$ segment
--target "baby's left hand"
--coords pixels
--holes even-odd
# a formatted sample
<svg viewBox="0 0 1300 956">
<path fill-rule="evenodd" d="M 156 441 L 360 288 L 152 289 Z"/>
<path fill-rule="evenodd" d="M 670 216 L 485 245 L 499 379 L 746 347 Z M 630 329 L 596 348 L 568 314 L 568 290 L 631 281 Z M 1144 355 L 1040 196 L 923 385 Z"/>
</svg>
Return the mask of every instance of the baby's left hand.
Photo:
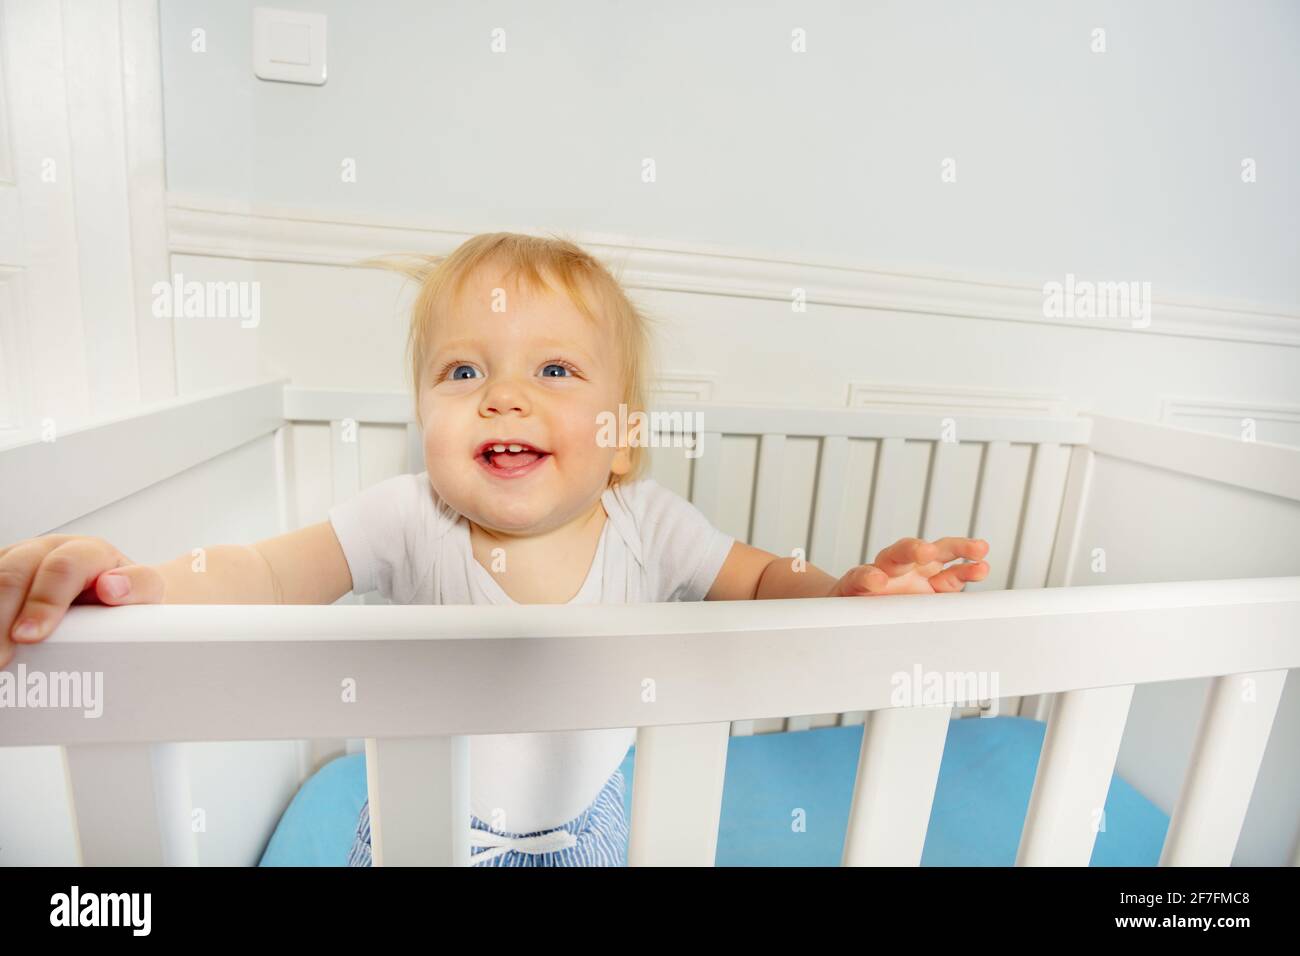
<svg viewBox="0 0 1300 956">
<path fill-rule="evenodd" d="M 873 596 L 891 594 L 927 594 L 961 591 L 966 582 L 983 580 L 988 575 L 989 565 L 981 559 L 987 554 L 989 546 L 985 540 L 954 537 L 947 537 L 929 543 L 917 538 L 904 538 L 880 552 L 874 564 L 860 565 L 849 570 L 836 583 L 829 596 Z M 958 558 L 970 559 L 970 563 L 961 563 L 945 569 L 944 565 Z"/>
</svg>

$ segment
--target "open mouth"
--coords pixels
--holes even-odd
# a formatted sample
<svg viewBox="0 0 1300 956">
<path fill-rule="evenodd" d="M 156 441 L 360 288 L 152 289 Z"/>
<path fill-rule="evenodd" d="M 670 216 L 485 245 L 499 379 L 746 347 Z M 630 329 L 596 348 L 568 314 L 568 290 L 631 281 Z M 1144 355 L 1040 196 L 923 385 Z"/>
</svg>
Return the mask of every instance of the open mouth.
<svg viewBox="0 0 1300 956">
<path fill-rule="evenodd" d="M 506 477 L 525 474 L 533 470 L 550 456 L 549 452 L 525 442 L 504 440 L 486 442 L 479 446 L 476 457 L 491 472 Z"/>
</svg>

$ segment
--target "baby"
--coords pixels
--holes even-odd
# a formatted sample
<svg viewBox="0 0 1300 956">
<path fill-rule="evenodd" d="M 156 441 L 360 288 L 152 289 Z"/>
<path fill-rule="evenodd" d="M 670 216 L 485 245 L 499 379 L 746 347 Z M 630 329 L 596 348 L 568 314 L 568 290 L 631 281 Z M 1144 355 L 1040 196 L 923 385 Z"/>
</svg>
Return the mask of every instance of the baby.
<svg viewBox="0 0 1300 956">
<path fill-rule="evenodd" d="M 608 603 L 886 595 L 956 591 L 987 576 L 987 542 L 965 538 L 903 539 L 837 578 L 811 566 L 746 545 L 717 529 L 691 504 L 642 474 L 647 461 L 641 445 L 617 447 L 600 439 L 604 417 L 647 411 L 649 324 L 610 273 L 587 252 L 563 240 L 501 233 L 472 237 L 447 257 L 404 269 L 422 283 L 412 311 L 408 349 L 427 472 L 383 481 L 330 511 L 329 520 L 248 546 L 207 548 L 206 574 L 193 573 L 189 554 L 162 565 L 136 565 L 108 543 L 94 538 L 51 534 L 0 549 L 0 668 L 14 656 L 11 642 L 36 643 L 49 635 L 78 597 L 111 605 L 147 603 L 330 603 L 347 593 L 377 590 L 396 604 Z M 634 729 L 479 736 L 471 737 L 471 847 L 475 865 L 623 865 L 627 836 L 620 766 L 634 740 Z M 363 806 L 349 863 L 370 863 L 369 817 Z"/>
</svg>

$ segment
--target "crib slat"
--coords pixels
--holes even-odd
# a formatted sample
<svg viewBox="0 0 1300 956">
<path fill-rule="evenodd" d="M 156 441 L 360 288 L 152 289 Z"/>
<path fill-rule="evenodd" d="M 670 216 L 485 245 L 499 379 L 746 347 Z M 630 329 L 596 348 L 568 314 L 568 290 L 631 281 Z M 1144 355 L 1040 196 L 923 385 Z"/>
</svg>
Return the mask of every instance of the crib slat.
<svg viewBox="0 0 1300 956">
<path fill-rule="evenodd" d="M 959 443 L 939 440 L 933 443 L 929 468 L 927 499 L 923 505 L 924 523 L 919 532 L 920 537 L 929 539 L 952 533 L 957 526 L 951 513 L 954 503 L 967 498 L 970 490 L 968 481 L 960 469 Z M 963 524 L 970 524 L 969 514 L 962 514 Z"/>
<path fill-rule="evenodd" d="M 1094 468 L 1095 454 L 1086 446 L 1073 446 L 1070 451 L 1066 481 L 1048 575 L 1048 587 L 1068 587 L 1074 584 L 1074 566 L 1083 525 L 1086 518 Z"/>
<path fill-rule="evenodd" d="M 410 738 L 367 738 L 365 747 L 373 866 L 466 866 L 470 865 L 469 740 L 464 735 Z"/>
<path fill-rule="evenodd" d="M 831 574 L 836 573 L 838 545 L 845 521 L 844 508 L 849 441 L 845 436 L 828 436 L 821 441 L 821 456 L 818 468 L 815 505 L 809 556 L 809 562 Z"/>
<path fill-rule="evenodd" d="M 280 534 L 287 533 L 295 527 L 296 508 L 292 474 L 291 426 L 285 425 L 275 430 L 273 447 L 277 512 L 277 527 Z"/>
<path fill-rule="evenodd" d="M 1010 443 L 1005 441 L 987 442 L 983 464 L 979 478 L 978 501 L 972 525 L 972 536 L 989 541 L 991 554 L 1003 554 L 1008 561 L 1014 540 L 1003 537 L 1002 531 L 1009 528 L 1013 536 L 1022 502 L 1003 492 L 1011 482 L 1011 464 Z M 984 582 L 974 582 L 966 586 L 966 591 L 982 590 Z"/>
<path fill-rule="evenodd" d="M 426 471 L 423 443 L 423 435 L 419 425 L 414 422 L 406 424 L 406 440 L 407 472 L 413 474 L 419 474 Z"/>
<path fill-rule="evenodd" d="M 197 848 L 191 822 L 192 809 L 182 744 L 89 744 L 64 747 L 66 775 L 81 863 L 86 866 L 197 866 Z"/>
<path fill-rule="evenodd" d="M 1026 507 L 1018 551 L 1014 557 L 1013 588 L 1041 588 L 1046 586 L 1057 522 L 1060 515 L 1066 470 L 1070 455 L 1069 448 L 1055 443 L 1040 443 L 1035 447 L 1031 465 Z"/>
<path fill-rule="evenodd" d="M 907 475 L 904 448 L 906 440 L 901 438 L 886 438 L 879 441 L 876 469 L 876 487 L 872 490 L 868 532 L 863 563 L 872 563 L 881 550 L 903 537 L 916 535 L 919 529 L 906 523 L 906 519 L 899 517 L 901 511 L 896 504 L 907 499 Z"/>
<path fill-rule="evenodd" d="M 919 866 L 952 711 L 951 706 L 916 706 L 874 711 L 866 715 L 857 774 L 842 858 L 845 866 Z"/>
<path fill-rule="evenodd" d="M 1016 866 L 1089 866 L 1098 829 L 1105 824 L 1103 813 L 1133 693 L 1133 684 L 1058 693 L 1048 723 L 1016 862 Z"/>
<path fill-rule="evenodd" d="M 729 723 L 716 723 L 643 727 L 637 731 L 628 860 L 630 866 L 714 866 L 727 754 Z"/>
<path fill-rule="evenodd" d="M 1287 670 L 1221 676 L 1211 681 L 1188 770 L 1173 813 L 1159 865 L 1225 867 L 1231 864 L 1287 677 Z"/>
<path fill-rule="evenodd" d="M 330 422 L 332 475 L 332 504 L 341 504 L 360 492 L 360 458 L 359 423 L 352 420 L 336 420 Z M 337 604 L 365 604 L 364 597 L 349 593 L 338 599 Z"/>
<path fill-rule="evenodd" d="M 722 480 L 722 435 L 717 432 L 702 432 L 699 436 L 700 445 L 698 457 L 693 460 L 690 501 L 714 524 L 719 524 Z"/>
<path fill-rule="evenodd" d="M 786 439 L 786 435 L 769 433 L 761 435 L 756 470 L 756 485 L 754 498 L 752 531 L 750 543 L 755 547 L 769 551 L 781 557 L 790 556 L 790 542 L 783 540 L 781 532 L 782 510 L 782 497 Z"/>
<path fill-rule="evenodd" d="M 360 489 L 360 457 L 359 424 L 350 420 L 331 421 L 330 427 L 331 437 L 332 482 L 332 504 L 339 504 L 356 495 Z"/>
</svg>

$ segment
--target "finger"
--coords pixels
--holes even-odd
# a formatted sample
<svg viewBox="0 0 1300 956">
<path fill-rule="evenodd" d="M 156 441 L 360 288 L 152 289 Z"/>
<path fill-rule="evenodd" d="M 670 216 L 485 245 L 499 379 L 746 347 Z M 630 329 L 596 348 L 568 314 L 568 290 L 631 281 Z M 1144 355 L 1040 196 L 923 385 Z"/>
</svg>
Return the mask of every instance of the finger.
<svg viewBox="0 0 1300 956">
<path fill-rule="evenodd" d="M 100 574 L 94 583 L 94 594 L 99 601 L 107 605 L 119 605 L 161 603 L 164 595 L 164 580 L 157 570 L 148 565 L 126 565 Z"/>
<path fill-rule="evenodd" d="M 51 633 L 75 599 L 104 571 L 126 564 L 126 559 L 110 545 L 97 539 L 80 538 L 57 546 L 45 556 L 36 570 L 26 601 L 19 613 L 11 637 L 18 643 L 41 641 Z"/>
<path fill-rule="evenodd" d="M 53 547 L 72 539 L 73 535 L 58 534 L 54 535 L 44 535 L 37 538 L 24 540 L 11 545 L 0 547 L 0 563 L 6 555 L 22 547 L 28 547 L 32 545 L 45 545 L 44 551 L 52 550 Z"/>
<path fill-rule="evenodd" d="M 0 558 L 0 631 L 7 639 L 23 604 L 37 569 L 45 557 L 62 542 L 45 538 L 38 538 L 8 547 Z"/>
<path fill-rule="evenodd" d="M 932 559 L 942 564 L 946 564 L 959 558 L 963 558 L 972 561 L 978 561 L 986 557 L 989 551 L 989 544 L 986 540 L 961 537 L 946 537 L 935 540 L 932 544 L 934 555 Z"/>
<path fill-rule="evenodd" d="M 965 583 L 983 580 L 989 572 L 989 565 L 984 562 L 971 562 L 958 564 L 939 572 L 928 579 L 933 590 L 937 593 L 948 593 L 962 590 Z"/>
<path fill-rule="evenodd" d="M 921 539 L 912 537 L 902 539 L 882 550 L 876 558 L 875 565 L 890 576 L 897 576 L 911 570 L 914 565 L 928 563 L 934 560 L 935 548 Z"/>
<path fill-rule="evenodd" d="M 861 565 L 848 571 L 841 582 L 840 592 L 846 596 L 862 595 L 885 592 L 889 582 L 889 576 L 879 568 L 873 565 Z"/>
</svg>

